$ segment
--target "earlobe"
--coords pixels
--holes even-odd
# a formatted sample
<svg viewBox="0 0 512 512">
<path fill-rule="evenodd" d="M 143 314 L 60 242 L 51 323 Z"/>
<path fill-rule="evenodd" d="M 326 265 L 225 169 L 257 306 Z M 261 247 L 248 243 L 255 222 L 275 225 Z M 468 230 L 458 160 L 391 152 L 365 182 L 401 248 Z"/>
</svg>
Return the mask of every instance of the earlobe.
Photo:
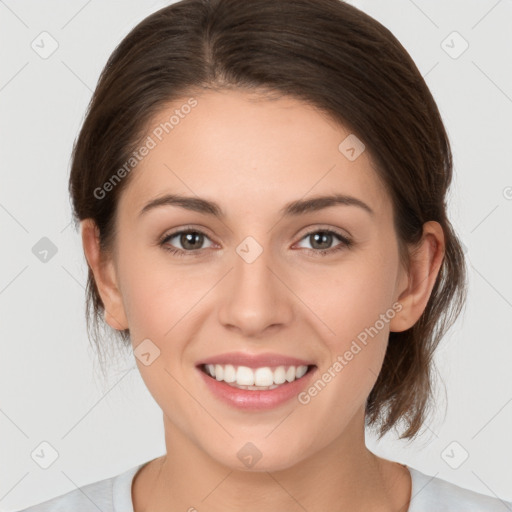
<svg viewBox="0 0 512 512">
<path fill-rule="evenodd" d="M 128 324 L 122 300 L 122 296 L 117 283 L 117 278 L 114 263 L 112 258 L 102 254 L 100 249 L 99 232 L 97 227 L 92 219 L 85 219 L 80 222 L 82 242 L 85 256 L 88 264 L 94 276 L 97 288 L 104 306 L 104 317 L 106 322 L 113 328 L 117 330 L 123 330 L 128 328 Z"/>
<path fill-rule="evenodd" d="M 429 221 L 423 225 L 423 237 L 418 246 L 411 255 L 410 273 L 405 279 L 406 283 L 405 289 L 399 288 L 396 301 L 400 303 L 402 307 L 401 311 L 390 321 L 390 332 L 400 332 L 409 329 L 418 321 L 426 307 L 437 278 L 444 256 L 445 246 L 444 233 L 440 224 L 435 221 Z"/>
</svg>

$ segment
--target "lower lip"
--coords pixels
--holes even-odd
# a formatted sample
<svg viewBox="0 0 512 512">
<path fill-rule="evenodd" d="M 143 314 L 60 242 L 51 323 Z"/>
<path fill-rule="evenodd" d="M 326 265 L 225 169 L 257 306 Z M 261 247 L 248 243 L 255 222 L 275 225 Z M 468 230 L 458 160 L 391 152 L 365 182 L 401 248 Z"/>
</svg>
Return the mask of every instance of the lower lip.
<svg viewBox="0 0 512 512">
<path fill-rule="evenodd" d="M 207 386 L 214 395 L 224 402 L 237 408 L 249 410 L 262 410 L 275 408 L 295 397 L 307 386 L 313 374 L 315 373 L 316 366 L 306 373 L 303 377 L 292 382 L 285 383 L 276 388 L 269 390 L 246 390 L 233 387 L 223 381 L 218 381 L 205 373 L 201 369 L 197 368 Z"/>
</svg>

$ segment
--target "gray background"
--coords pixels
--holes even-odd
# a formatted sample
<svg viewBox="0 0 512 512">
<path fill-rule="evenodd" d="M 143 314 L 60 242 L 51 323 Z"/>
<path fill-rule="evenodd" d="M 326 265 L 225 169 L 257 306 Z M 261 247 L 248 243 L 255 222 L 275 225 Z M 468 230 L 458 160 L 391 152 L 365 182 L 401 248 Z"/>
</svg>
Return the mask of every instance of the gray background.
<svg viewBox="0 0 512 512">
<path fill-rule="evenodd" d="M 101 69 L 115 46 L 138 21 L 169 2 L 157 1 L 26 1 L 0 0 L 0 109 L 1 158 L 0 219 L 2 242 L 0 273 L 0 336 L 3 344 L 0 362 L 0 510 L 9 511 L 40 502 L 90 482 L 109 477 L 165 452 L 161 413 L 140 378 L 131 355 L 112 368 L 107 383 L 101 383 L 87 338 L 84 317 L 84 292 L 86 269 L 79 236 L 71 226 L 67 182 L 71 149 Z M 512 358 L 512 177 L 510 144 L 512 105 L 512 2 L 508 0 L 455 1 L 357 0 L 350 2 L 380 21 L 391 30 L 411 54 L 436 99 L 452 143 L 456 176 L 449 199 L 451 220 L 467 249 L 470 287 L 467 310 L 443 341 L 435 358 L 444 384 L 438 383 L 439 413 L 426 427 L 426 433 L 412 444 L 397 440 L 392 433 L 379 443 L 369 435 L 368 446 L 380 455 L 479 492 L 512 500 L 511 438 L 512 424 L 512 380 L 510 366 Z M 43 442 L 49 443 L 59 456 L 46 470 L 41 467 L 52 452 Z M 58 252 L 36 255 L 49 244 L 47 237 Z M 59 48 L 45 56 L 57 42 Z"/>
</svg>

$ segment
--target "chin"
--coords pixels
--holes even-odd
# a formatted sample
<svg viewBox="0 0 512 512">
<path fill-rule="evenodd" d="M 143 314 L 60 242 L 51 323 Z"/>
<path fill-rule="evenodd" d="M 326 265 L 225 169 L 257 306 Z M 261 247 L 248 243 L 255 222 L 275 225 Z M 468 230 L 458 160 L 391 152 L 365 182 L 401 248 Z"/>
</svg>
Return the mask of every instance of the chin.
<svg viewBox="0 0 512 512">
<path fill-rule="evenodd" d="M 228 445 L 223 448 L 220 442 L 214 450 L 208 450 L 212 458 L 219 463 L 233 471 L 252 472 L 274 472 L 289 469 L 304 460 L 309 454 L 306 450 L 311 450 L 311 444 L 305 443 L 301 446 L 286 443 L 280 440 L 276 446 L 276 442 L 270 442 L 262 436 L 260 441 L 256 439 L 252 441 L 238 441 L 232 440 Z"/>
</svg>

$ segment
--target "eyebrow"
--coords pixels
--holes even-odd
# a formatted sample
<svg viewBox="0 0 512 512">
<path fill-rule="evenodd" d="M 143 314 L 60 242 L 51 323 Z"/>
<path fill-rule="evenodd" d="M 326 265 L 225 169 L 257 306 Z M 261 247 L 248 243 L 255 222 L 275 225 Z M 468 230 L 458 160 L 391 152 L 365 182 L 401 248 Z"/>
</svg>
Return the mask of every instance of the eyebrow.
<svg viewBox="0 0 512 512">
<path fill-rule="evenodd" d="M 342 194 L 335 194 L 324 196 L 317 196 L 307 199 L 296 200 L 286 204 L 278 213 L 286 217 L 296 216 L 310 212 L 317 211 L 336 205 L 353 206 L 361 208 L 372 216 L 376 213 L 363 201 L 353 196 Z M 216 217 L 220 219 L 226 217 L 225 213 L 217 203 L 197 197 L 192 197 L 175 194 L 167 194 L 150 201 L 143 207 L 139 214 L 139 217 L 152 210 L 158 207 L 167 206 L 177 206 L 192 211 Z"/>
</svg>

